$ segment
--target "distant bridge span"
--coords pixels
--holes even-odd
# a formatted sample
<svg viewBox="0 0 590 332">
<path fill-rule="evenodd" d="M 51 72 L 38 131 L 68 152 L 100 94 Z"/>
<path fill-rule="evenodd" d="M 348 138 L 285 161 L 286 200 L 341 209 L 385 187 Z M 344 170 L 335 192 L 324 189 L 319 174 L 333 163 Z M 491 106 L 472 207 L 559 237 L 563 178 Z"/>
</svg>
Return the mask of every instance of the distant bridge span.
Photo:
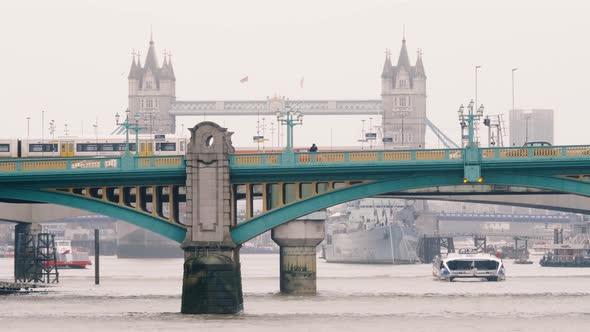
<svg viewBox="0 0 590 332">
<path fill-rule="evenodd" d="M 575 195 L 564 193 L 530 193 L 526 195 L 493 194 L 487 195 L 481 195 L 472 193 L 464 194 L 448 194 L 441 195 L 411 194 L 409 195 L 405 194 L 391 193 L 383 196 L 402 199 L 419 200 L 426 200 L 458 202 L 500 205 L 552 210 L 566 212 L 590 215 L 590 197 Z"/>
<path fill-rule="evenodd" d="M 536 233 L 529 233 L 521 232 L 523 233 L 513 232 L 473 232 L 469 233 L 455 232 L 445 233 L 434 235 L 426 235 L 429 236 L 435 236 L 443 238 L 470 237 L 507 237 L 523 239 L 548 240 L 554 239 L 552 234 Z"/>
<path fill-rule="evenodd" d="M 435 215 L 439 221 L 461 221 L 492 222 L 518 222 L 541 223 L 568 223 L 576 221 L 575 215 L 570 214 L 564 215 L 556 214 L 546 215 L 536 214 L 538 215 L 530 214 L 512 214 L 490 213 L 439 213 Z"/>
</svg>

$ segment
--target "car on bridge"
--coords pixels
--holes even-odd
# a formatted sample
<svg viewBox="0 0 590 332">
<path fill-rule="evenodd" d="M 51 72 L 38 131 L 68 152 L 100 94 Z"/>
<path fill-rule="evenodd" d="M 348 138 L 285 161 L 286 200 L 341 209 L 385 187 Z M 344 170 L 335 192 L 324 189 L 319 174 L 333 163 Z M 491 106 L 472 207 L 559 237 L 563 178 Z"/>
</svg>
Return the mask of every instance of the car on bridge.
<svg viewBox="0 0 590 332">
<path fill-rule="evenodd" d="M 552 146 L 552 144 L 548 142 L 544 141 L 531 141 L 529 142 L 525 142 L 523 146 L 526 147 L 547 147 Z"/>
</svg>

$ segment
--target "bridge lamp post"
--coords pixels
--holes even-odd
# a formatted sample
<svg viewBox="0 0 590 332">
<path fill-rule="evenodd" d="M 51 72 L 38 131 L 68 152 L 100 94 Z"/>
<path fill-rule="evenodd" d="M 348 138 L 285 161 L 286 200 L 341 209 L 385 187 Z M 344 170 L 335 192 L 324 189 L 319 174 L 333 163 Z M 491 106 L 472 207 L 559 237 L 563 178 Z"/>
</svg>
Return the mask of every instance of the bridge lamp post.
<svg viewBox="0 0 590 332">
<path fill-rule="evenodd" d="M 477 105 L 478 99 L 478 70 L 483 66 L 479 65 L 476 65 L 475 68 L 475 105 Z"/>
<path fill-rule="evenodd" d="M 467 145 L 464 149 L 464 176 L 463 183 L 474 182 L 482 183 L 483 179 L 481 176 L 481 158 L 479 148 L 475 142 L 474 135 L 474 123 L 483 117 L 484 106 L 482 105 L 475 111 L 475 104 L 473 100 L 471 100 L 467 107 L 467 113 L 465 112 L 465 108 L 462 104 L 458 111 L 459 120 L 462 127 L 467 126 L 468 130 L 468 141 Z"/>
<path fill-rule="evenodd" d="M 512 109 L 514 112 L 515 106 L 515 98 L 514 81 L 514 75 L 516 70 L 517 72 L 518 68 L 513 68 L 512 71 Z"/>
<path fill-rule="evenodd" d="M 56 129 L 56 125 L 54 120 L 52 120 L 51 119 L 49 128 L 50 134 L 52 137 L 53 140 L 54 138 L 55 131 Z"/>
<path fill-rule="evenodd" d="M 525 143 L 528 143 L 529 141 L 529 121 L 531 118 L 532 113 L 527 113 L 529 114 L 525 114 Z"/>
<path fill-rule="evenodd" d="M 297 125 L 302 125 L 303 119 L 303 114 L 299 110 L 293 111 L 288 105 L 283 112 L 279 111 L 276 112 L 277 118 L 277 122 L 282 125 L 286 125 L 287 129 L 287 145 L 286 150 L 290 152 L 293 148 L 293 127 Z"/>
<path fill-rule="evenodd" d="M 467 107 L 467 114 L 465 114 L 465 108 L 462 104 L 458 111 L 459 120 L 462 126 L 466 125 L 468 129 L 468 146 L 475 146 L 474 131 L 474 127 L 475 121 L 479 121 L 483 116 L 484 107 L 483 104 L 474 112 L 474 102 L 475 101 L 471 100 Z"/>
<path fill-rule="evenodd" d="M 30 132 L 30 121 L 31 117 L 26 117 L 27 123 L 27 140 L 29 140 Z"/>
<path fill-rule="evenodd" d="M 130 123 L 129 118 L 129 114 L 130 112 L 128 108 L 125 112 L 125 119 L 123 123 L 119 122 L 120 116 L 117 112 L 115 116 L 116 120 L 116 125 L 120 125 L 125 128 L 126 138 L 125 152 L 125 156 L 129 157 L 130 155 L 129 133 L 129 129 L 135 130 L 136 142 L 136 148 L 135 155 L 139 155 L 139 145 L 138 134 L 140 129 L 143 129 L 143 127 L 139 127 L 139 123 L 138 125 L 140 115 L 136 112 L 134 115 L 135 124 Z"/>
</svg>

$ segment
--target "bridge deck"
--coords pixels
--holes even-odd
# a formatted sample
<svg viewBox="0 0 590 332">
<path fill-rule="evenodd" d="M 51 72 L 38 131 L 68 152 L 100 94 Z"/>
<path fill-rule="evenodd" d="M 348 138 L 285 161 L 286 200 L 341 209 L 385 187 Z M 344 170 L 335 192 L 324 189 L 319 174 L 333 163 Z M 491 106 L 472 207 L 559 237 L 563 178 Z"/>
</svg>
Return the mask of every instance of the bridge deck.
<svg viewBox="0 0 590 332">
<path fill-rule="evenodd" d="M 388 165 L 428 165 L 445 163 L 449 165 L 463 165 L 463 149 L 422 149 L 420 150 L 359 150 L 328 152 L 259 153 L 238 153 L 230 155 L 230 165 L 232 169 L 309 166 L 318 167 L 327 166 L 334 167 L 366 164 L 371 166 Z M 110 156 L 58 158 L 53 157 L 41 158 L 20 158 L 0 159 L 0 176 L 12 175 L 16 172 L 22 173 L 37 172 L 102 170 L 141 169 L 184 168 L 185 163 L 183 154 L 174 156 L 155 156 L 126 158 L 122 156 Z M 481 160 L 482 164 L 542 162 L 565 161 L 578 161 L 582 159 L 590 159 L 590 145 L 571 146 L 491 148 L 481 148 Z"/>
<path fill-rule="evenodd" d="M 319 166 L 344 166 L 368 163 L 374 166 L 381 164 L 428 164 L 446 162 L 462 164 L 463 160 L 463 149 L 423 149 L 419 150 L 364 150 L 333 152 L 293 152 L 294 159 L 286 160 L 291 156 L 283 153 L 268 153 L 234 154 L 230 157 L 231 168 L 274 167 L 280 167 L 286 164 L 306 166 L 310 165 Z M 579 160 L 579 158 L 590 158 L 590 146 L 582 145 L 578 146 L 527 147 L 495 148 L 481 148 L 481 163 L 545 161 L 566 160 Z"/>
<path fill-rule="evenodd" d="M 314 153 L 304 152 L 237 153 L 230 155 L 230 167 L 233 181 L 249 181 L 261 177 L 288 177 L 289 175 L 300 174 L 330 176 L 345 173 L 353 178 L 373 172 L 381 177 L 391 177 L 394 173 L 424 171 L 458 171 L 464 168 L 464 149 L 424 149 L 422 150 L 362 150 L 319 152 Z M 183 155 L 169 156 L 130 157 L 120 156 L 81 158 L 16 158 L 0 160 L 0 182 L 30 181 L 36 178 L 28 176 L 47 176 L 80 174 L 79 177 L 108 178 L 114 174 L 142 174 L 146 175 L 167 174 L 181 178 L 185 178 L 185 161 Z M 590 145 L 574 146 L 487 148 L 481 149 L 481 169 L 527 170 L 532 168 L 553 170 L 556 175 L 566 167 L 590 167 Z M 310 173 L 310 169 L 318 170 Z"/>
</svg>

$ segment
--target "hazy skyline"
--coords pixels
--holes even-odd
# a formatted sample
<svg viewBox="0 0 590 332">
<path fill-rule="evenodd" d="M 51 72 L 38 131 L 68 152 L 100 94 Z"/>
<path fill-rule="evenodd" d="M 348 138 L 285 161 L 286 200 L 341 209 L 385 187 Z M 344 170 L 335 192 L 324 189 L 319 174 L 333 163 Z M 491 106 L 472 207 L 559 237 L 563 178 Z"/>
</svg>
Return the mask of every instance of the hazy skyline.
<svg viewBox="0 0 590 332">
<path fill-rule="evenodd" d="M 146 55 L 151 25 L 160 62 L 165 49 L 172 52 L 177 82 L 177 100 L 255 100 L 278 94 L 294 99 L 380 99 L 380 78 L 386 47 L 391 49 L 395 61 L 400 48 L 404 23 L 411 62 L 415 61 L 417 48 L 422 49 L 428 84 L 428 117 L 455 140 L 460 141 L 456 108 L 474 97 L 474 66 L 480 64 L 478 100 L 485 105 L 487 114 L 507 113 L 511 105 L 511 69 L 516 67 L 516 108 L 555 108 L 555 140 L 557 144 L 583 143 L 587 116 L 583 114 L 587 79 L 590 75 L 590 49 L 585 44 L 590 25 L 586 19 L 590 6 L 587 2 L 513 1 L 321 1 L 275 2 L 271 1 L 167 2 L 145 1 L 71 1 L 3 2 L 0 6 L 1 51 L 5 76 L 0 85 L 4 102 L 3 137 L 27 137 L 27 116 L 31 117 L 31 137 L 41 137 L 41 110 L 45 110 L 45 137 L 49 137 L 48 122 L 54 118 L 58 125 L 57 135 L 63 135 L 65 121 L 74 135 L 80 135 L 83 122 L 85 136 L 94 136 L 92 125 L 97 117 L 101 136 L 110 133 L 114 126 L 116 112 L 122 113 L 127 106 L 127 77 L 133 48 Z M 319 143 L 320 147 L 329 144 L 331 127 L 334 145 L 352 145 L 360 135 L 361 117 L 342 118 L 309 116 L 297 131 L 296 144 Z M 211 117 L 236 132 L 234 144 L 251 146 L 256 119 Z M 179 123 L 192 126 L 203 118 L 182 118 Z M 247 74 L 250 82 L 240 85 L 239 80 Z M 304 89 L 299 88 L 300 77 L 305 77 Z M 437 144 L 429 135 L 430 146 Z"/>
</svg>

